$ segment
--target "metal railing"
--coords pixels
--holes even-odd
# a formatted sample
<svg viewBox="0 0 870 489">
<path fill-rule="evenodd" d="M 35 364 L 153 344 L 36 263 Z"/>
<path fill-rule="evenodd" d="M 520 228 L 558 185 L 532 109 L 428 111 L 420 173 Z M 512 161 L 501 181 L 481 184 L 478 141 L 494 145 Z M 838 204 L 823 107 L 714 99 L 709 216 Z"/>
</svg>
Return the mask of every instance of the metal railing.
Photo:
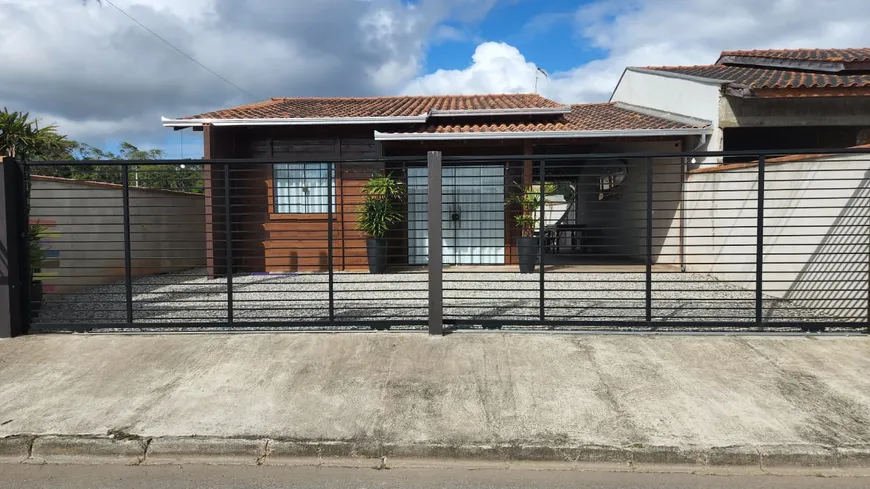
<svg viewBox="0 0 870 489">
<path fill-rule="evenodd" d="M 34 269 L 34 284 L 23 292 L 29 331 L 346 330 L 388 329 L 439 334 L 446 330 L 635 331 L 745 331 L 776 332 L 866 329 L 870 323 L 870 154 L 860 150 L 822 150 L 781 153 L 645 153 L 448 157 L 434 151 L 426 157 L 311 161 L 263 159 L 86 162 L 103 182 L 82 181 L 85 163 L 61 161 L 28 163 L 29 200 L 15 204 L 29 209 L 31 253 L 17 253 L 22 270 Z M 358 223 L 365 201 L 379 196 L 364 190 L 373 177 L 392 176 L 404 194 L 386 206 L 399 214 L 379 243 L 365 238 Z M 386 270 L 375 269 L 379 259 L 385 259 Z M 738 157 L 745 162 L 720 164 Z"/>
</svg>

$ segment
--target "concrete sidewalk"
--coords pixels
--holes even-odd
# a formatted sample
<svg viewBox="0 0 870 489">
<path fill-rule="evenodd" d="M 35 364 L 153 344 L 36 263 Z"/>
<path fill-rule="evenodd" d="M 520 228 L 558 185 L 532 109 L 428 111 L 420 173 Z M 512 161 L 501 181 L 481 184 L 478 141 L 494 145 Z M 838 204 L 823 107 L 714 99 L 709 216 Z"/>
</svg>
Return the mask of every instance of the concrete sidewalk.
<svg viewBox="0 0 870 489">
<path fill-rule="evenodd" d="M 870 467 L 870 339 L 861 337 L 723 337 L 535 335 L 531 334 L 455 334 L 440 338 L 410 333 L 347 333 L 337 334 L 168 335 L 156 336 L 43 335 L 0 341 L 0 438 L 0 460 L 62 463 L 94 456 L 125 463 L 157 463 L 220 456 L 246 463 L 277 463 L 290 457 L 368 456 L 554 460 L 703 465 L 790 465 Z"/>
</svg>

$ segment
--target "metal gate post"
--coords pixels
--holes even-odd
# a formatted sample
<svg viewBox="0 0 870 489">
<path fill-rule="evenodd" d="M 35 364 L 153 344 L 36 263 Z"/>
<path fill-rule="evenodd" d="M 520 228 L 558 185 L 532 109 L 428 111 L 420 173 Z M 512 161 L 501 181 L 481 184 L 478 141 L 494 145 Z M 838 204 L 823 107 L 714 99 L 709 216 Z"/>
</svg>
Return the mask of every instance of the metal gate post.
<svg viewBox="0 0 870 489">
<path fill-rule="evenodd" d="M 23 288 L 29 281 L 29 273 L 27 261 L 26 229 L 25 200 L 24 178 L 21 168 L 15 160 L 9 157 L 0 157 L 0 338 L 9 338 L 21 335 L 26 332 L 29 320 L 25 313 L 29 308 L 25 306 L 24 301 L 27 296 Z"/>
<path fill-rule="evenodd" d="M 131 236 L 130 211 L 129 174 L 129 165 L 123 165 L 122 170 L 122 193 L 123 223 L 125 286 L 125 299 L 126 321 L 128 325 L 133 323 L 134 319 L 133 308 L 132 267 Z"/>
<path fill-rule="evenodd" d="M 539 244 L 539 314 L 539 320 L 542 325 L 545 321 L 545 256 L 546 240 L 545 236 L 546 204 L 546 178 L 545 159 L 541 159 L 539 168 L 540 178 L 539 201 L 540 199 Z"/>
<path fill-rule="evenodd" d="M 428 172 L 427 176 L 428 196 L 428 281 L 428 330 L 430 335 L 443 335 L 443 298 L 442 239 L 442 153 L 438 151 L 429 151 L 427 160 Z"/>
<path fill-rule="evenodd" d="M 225 228 L 226 268 L 227 292 L 227 326 L 232 327 L 234 319 L 234 311 L 233 276 L 234 272 L 233 253 L 233 238 L 232 227 L 233 221 L 231 199 L 231 175 L 229 162 L 223 165 L 224 191 L 224 206 Z"/>
<path fill-rule="evenodd" d="M 760 155 L 758 161 L 758 173 L 757 210 L 756 253 L 755 316 L 755 323 L 760 326 L 763 321 L 763 262 L 764 220 L 765 176 L 765 155 Z"/>
<path fill-rule="evenodd" d="M 335 172 L 335 162 L 327 163 L 328 176 L 327 181 L 327 231 L 328 235 L 327 240 L 328 296 L 328 319 L 331 324 L 335 321 L 334 284 L 334 261 L 333 248 L 334 244 L 333 229 L 333 187 Z"/>
<path fill-rule="evenodd" d="M 645 292 L 645 321 L 648 326 L 652 326 L 652 271 L 653 255 L 652 251 L 653 241 L 653 192 L 654 188 L 653 184 L 654 168 L 652 157 L 648 157 L 646 164 L 647 168 L 646 195 L 646 236 L 645 245 L 646 249 Z"/>
</svg>

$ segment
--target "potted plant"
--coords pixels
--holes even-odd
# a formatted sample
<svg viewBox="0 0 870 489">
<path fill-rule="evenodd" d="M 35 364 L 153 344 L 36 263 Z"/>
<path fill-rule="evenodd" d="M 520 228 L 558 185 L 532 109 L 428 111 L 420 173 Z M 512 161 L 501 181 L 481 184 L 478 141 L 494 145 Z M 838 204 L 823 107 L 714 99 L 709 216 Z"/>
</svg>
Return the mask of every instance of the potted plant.
<svg viewBox="0 0 870 489">
<path fill-rule="evenodd" d="M 405 189 L 401 182 L 388 175 L 379 175 L 371 178 L 362 189 L 364 200 L 358 210 L 357 229 L 367 236 L 366 244 L 369 269 L 370 273 L 382 274 L 386 272 L 387 264 L 387 252 L 388 244 L 385 236 L 394 224 L 402 219 L 402 214 L 397 205 L 405 199 Z"/>
<path fill-rule="evenodd" d="M 516 223 L 521 231 L 521 235 L 516 242 L 518 252 L 519 268 L 521 273 L 533 273 L 538 255 L 539 238 L 534 236 L 538 226 L 538 219 L 543 212 L 541 198 L 541 185 L 537 185 L 530 185 L 522 187 L 520 192 L 509 197 L 508 204 L 513 204 L 519 207 L 519 214 L 514 217 Z M 554 193 L 558 190 L 555 184 L 544 183 L 544 195 L 549 195 Z"/>
<path fill-rule="evenodd" d="M 30 280 L 30 304 L 31 318 L 34 319 L 38 317 L 43 301 L 43 286 L 42 281 L 36 278 L 37 274 L 41 271 L 47 251 L 41 244 L 41 240 L 45 234 L 48 228 L 38 223 L 29 225 L 28 240 L 28 246 L 30 270 L 29 276 Z"/>
</svg>

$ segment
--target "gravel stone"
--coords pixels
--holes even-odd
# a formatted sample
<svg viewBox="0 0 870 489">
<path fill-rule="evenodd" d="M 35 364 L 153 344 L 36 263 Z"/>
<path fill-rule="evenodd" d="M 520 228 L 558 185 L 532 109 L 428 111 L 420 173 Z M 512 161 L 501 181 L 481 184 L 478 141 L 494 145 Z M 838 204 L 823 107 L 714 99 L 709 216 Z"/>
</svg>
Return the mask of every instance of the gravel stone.
<svg viewBox="0 0 870 489">
<path fill-rule="evenodd" d="M 428 287 L 426 270 L 378 275 L 363 273 L 334 273 L 334 319 L 342 325 L 323 326 L 328 320 L 328 274 L 320 273 L 235 275 L 233 279 L 233 330 L 367 330 L 381 321 L 391 321 L 393 330 L 424 330 L 427 317 Z M 654 331 L 706 331 L 705 323 L 746 321 L 747 327 L 730 328 L 735 331 L 799 331 L 788 325 L 789 320 L 826 321 L 834 319 L 814 310 L 771 297 L 764 298 L 763 312 L 769 324 L 763 328 L 755 327 L 755 291 L 747 289 L 753 285 L 722 281 L 701 273 L 655 273 L 652 285 L 652 320 L 670 323 Z M 537 325 L 540 302 L 540 275 L 497 271 L 455 271 L 447 267 L 444 276 L 444 322 L 466 329 L 479 329 L 484 321 L 495 322 L 504 330 L 609 330 L 650 331 L 642 325 Z M 546 272 L 545 283 L 546 318 L 563 321 L 638 322 L 645 321 L 645 273 L 603 272 Z M 203 268 L 177 273 L 135 278 L 133 282 L 134 322 L 161 324 L 160 331 L 184 331 L 191 328 L 172 328 L 171 323 L 212 323 L 194 330 L 228 330 L 219 323 L 227 321 L 227 279 L 208 279 Z M 125 288 L 123 282 L 63 295 L 48 294 L 36 324 L 95 324 L 95 331 L 139 331 L 144 328 L 117 328 L 126 321 Z M 521 320 L 529 324 L 509 324 Z"/>
</svg>

